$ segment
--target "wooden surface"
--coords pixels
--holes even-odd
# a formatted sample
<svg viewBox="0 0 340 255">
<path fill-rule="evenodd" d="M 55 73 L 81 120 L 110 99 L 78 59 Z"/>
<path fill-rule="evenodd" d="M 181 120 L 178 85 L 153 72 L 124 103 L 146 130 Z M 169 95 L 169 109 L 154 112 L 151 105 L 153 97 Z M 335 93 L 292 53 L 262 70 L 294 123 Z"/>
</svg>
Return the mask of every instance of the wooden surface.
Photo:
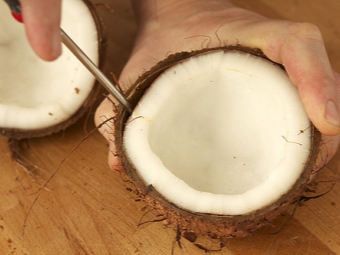
<svg viewBox="0 0 340 255">
<path fill-rule="evenodd" d="M 0 254 L 24 254 L 31 255 L 50 254 L 98 254 L 102 255 L 111 254 L 205 254 L 204 250 L 198 248 L 185 239 L 181 240 L 182 248 L 175 242 L 176 232 L 172 229 L 164 227 L 160 222 L 140 224 L 137 223 L 160 218 L 153 212 L 145 213 L 151 210 L 141 202 L 135 201 L 135 195 L 128 190 L 127 184 L 119 174 L 109 169 L 107 162 L 108 147 L 103 138 L 96 131 L 81 143 L 86 134 L 93 128 L 92 115 L 88 118 L 84 118 L 64 132 L 43 138 L 27 140 L 24 146 L 23 154 L 26 160 L 30 162 L 31 167 L 27 170 L 11 160 L 7 138 L 0 136 Z M 225 248 L 216 254 L 233 254 L 237 255 L 260 254 L 302 254 L 340 254 L 340 184 L 336 184 L 330 192 L 321 198 L 310 201 L 298 207 L 292 219 L 288 222 L 289 214 L 278 218 L 272 227 L 260 230 L 250 237 L 242 239 L 235 239 L 228 241 Z M 333 67 L 340 73 L 340 18 L 340 1 L 336 0 L 313 1 L 299 0 L 274 1 L 270 0 L 242 0 L 234 2 L 241 6 L 258 12 L 272 18 L 281 18 L 312 22 L 318 25 L 322 31 Z M 133 14 L 128 1 L 108 0 L 99 2 L 109 4 L 114 13 L 104 5 L 97 6 L 103 22 L 108 39 L 108 62 L 106 68 L 107 73 L 113 72 L 118 75 L 128 57 L 135 31 Z M 319 180 L 334 180 L 338 173 L 340 153 L 322 171 Z M 64 159 L 66 159 L 55 176 L 42 192 L 27 218 L 27 213 L 39 190 Z M 328 190 L 332 186 L 333 182 L 320 182 L 318 186 L 320 192 Z M 215 249 L 217 244 L 199 240 L 206 248 Z M 24 233 L 25 218 L 27 221 Z M 79 143 L 80 145 L 70 154 Z"/>
</svg>

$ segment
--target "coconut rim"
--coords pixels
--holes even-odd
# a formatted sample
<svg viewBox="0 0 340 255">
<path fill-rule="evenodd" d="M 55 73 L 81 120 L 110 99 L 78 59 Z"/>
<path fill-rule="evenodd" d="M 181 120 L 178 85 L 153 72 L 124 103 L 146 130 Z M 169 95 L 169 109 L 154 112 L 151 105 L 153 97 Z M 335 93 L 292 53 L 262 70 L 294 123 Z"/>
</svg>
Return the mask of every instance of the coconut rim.
<svg viewBox="0 0 340 255">
<path fill-rule="evenodd" d="M 125 124 L 130 115 L 120 106 L 118 112 L 115 124 L 115 142 L 118 154 L 126 174 L 132 179 L 139 190 L 148 197 L 156 201 L 155 203 L 163 207 L 173 211 L 177 214 L 206 220 L 207 218 L 211 221 L 220 221 L 226 219 L 235 219 L 235 222 L 254 220 L 256 218 L 267 217 L 268 212 L 276 211 L 272 214 L 275 216 L 274 218 L 290 204 L 294 202 L 303 192 L 313 176 L 315 165 L 317 159 L 321 137 L 320 132 L 311 124 L 311 148 L 307 162 L 300 176 L 289 191 L 274 202 L 258 210 L 247 214 L 237 215 L 230 215 L 216 214 L 193 212 L 178 206 L 167 200 L 164 196 L 154 189 L 152 185 L 147 185 L 138 173 L 126 153 L 123 143 L 123 133 L 125 128 Z M 230 46 L 219 47 L 188 52 L 182 52 L 171 55 L 166 59 L 159 63 L 150 70 L 141 75 L 127 93 L 128 100 L 135 106 L 149 86 L 156 80 L 158 76 L 171 66 L 182 62 L 191 57 L 215 51 L 236 51 L 251 54 L 265 59 L 277 65 L 284 70 L 283 66 L 268 59 L 260 49 L 247 48 L 240 45 Z"/>
<path fill-rule="evenodd" d="M 72 116 L 54 125 L 47 127 L 35 129 L 10 128 L 4 127 L 0 127 L 0 131 L 2 135 L 12 138 L 19 139 L 29 138 L 36 137 L 40 137 L 56 133 L 60 131 L 65 129 L 79 120 L 90 107 L 94 104 L 101 89 L 101 86 L 98 81 L 94 79 L 93 87 L 91 91 L 81 105 L 72 115 Z M 81 0 L 86 6 L 90 13 L 94 23 L 96 29 L 98 46 L 97 50 L 98 54 L 98 67 L 103 70 L 105 63 L 106 47 L 104 31 L 102 22 L 97 12 L 94 4 L 89 0 Z"/>
</svg>

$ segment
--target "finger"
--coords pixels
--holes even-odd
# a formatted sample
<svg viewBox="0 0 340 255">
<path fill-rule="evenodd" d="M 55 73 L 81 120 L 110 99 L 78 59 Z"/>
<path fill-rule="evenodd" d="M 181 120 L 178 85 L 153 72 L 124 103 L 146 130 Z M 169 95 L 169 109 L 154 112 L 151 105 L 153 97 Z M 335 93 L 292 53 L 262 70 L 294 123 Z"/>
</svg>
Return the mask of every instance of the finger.
<svg viewBox="0 0 340 255">
<path fill-rule="evenodd" d="M 267 41 L 264 51 L 271 59 L 284 65 L 289 76 L 292 81 L 298 88 L 300 96 L 306 110 L 307 114 L 313 123 L 323 134 L 332 136 L 340 133 L 339 100 L 339 79 L 336 80 L 329 61 L 320 31 L 314 26 L 310 24 L 303 24 L 295 23 L 280 36 L 272 37 Z"/>
<path fill-rule="evenodd" d="M 61 53 L 61 39 L 59 27 L 60 27 L 61 11 L 61 0 L 21 0 L 22 10 L 23 14 L 23 18 L 27 36 L 31 46 L 37 55 L 41 58 L 45 60 L 50 61 L 55 60 Z"/>
<path fill-rule="evenodd" d="M 99 131 L 107 141 L 109 145 L 108 163 L 111 169 L 118 171 L 123 171 L 123 168 L 117 155 L 118 155 L 114 141 L 114 119 L 116 115 L 116 110 L 114 102 L 111 98 L 106 98 L 100 105 L 97 109 L 95 115 L 95 122 L 97 127 Z"/>
<path fill-rule="evenodd" d="M 113 141 L 114 133 L 114 120 L 116 113 L 116 109 L 112 99 L 110 98 L 105 98 L 101 103 L 97 109 L 95 115 L 95 123 L 98 128 L 99 131 L 108 142 Z"/>
<path fill-rule="evenodd" d="M 340 135 L 332 136 L 324 136 L 323 134 L 322 139 L 322 141 L 319 150 L 318 159 L 316 165 L 316 169 L 318 170 L 323 168 L 333 157 L 336 153 L 338 149 L 340 139 Z"/>
</svg>

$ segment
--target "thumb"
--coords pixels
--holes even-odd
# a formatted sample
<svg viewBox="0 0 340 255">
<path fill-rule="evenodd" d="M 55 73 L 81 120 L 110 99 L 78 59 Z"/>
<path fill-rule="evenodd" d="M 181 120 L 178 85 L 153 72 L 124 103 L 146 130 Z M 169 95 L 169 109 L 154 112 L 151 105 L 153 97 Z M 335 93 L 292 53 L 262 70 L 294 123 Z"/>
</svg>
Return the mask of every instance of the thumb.
<svg viewBox="0 0 340 255">
<path fill-rule="evenodd" d="M 266 55 L 275 61 L 283 64 L 292 82 L 296 85 L 308 116 L 319 131 L 325 135 L 332 136 L 336 135 L 340 133 L 339 94 L 340 84 L 339 75 L 334 72 L 331 67 L 320 31 L 315 26 L 307 24 L 301 24 L 299 28 L 298 32 L 288 34 L 281 43 L 276 40 L 273 45 L 278 46 L 275 51 L 267 50 Z"/>
</svg>

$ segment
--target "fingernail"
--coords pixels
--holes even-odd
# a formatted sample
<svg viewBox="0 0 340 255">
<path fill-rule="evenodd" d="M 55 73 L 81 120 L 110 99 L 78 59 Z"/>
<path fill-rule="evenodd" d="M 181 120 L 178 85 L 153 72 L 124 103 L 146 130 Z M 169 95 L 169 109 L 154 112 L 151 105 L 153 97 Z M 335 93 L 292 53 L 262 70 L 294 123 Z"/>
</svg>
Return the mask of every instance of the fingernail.
<svg viewBox="0 0 340 255">
<path fill-rule="evenodd" d="M 337 106 L 335 104 L 332 100 L 329 100 L 326 105 L 326 110 L 325 115 L 327 122 L 334 126 L 339 127 L 340 127 L 340 118 Z"/>
</svg>

